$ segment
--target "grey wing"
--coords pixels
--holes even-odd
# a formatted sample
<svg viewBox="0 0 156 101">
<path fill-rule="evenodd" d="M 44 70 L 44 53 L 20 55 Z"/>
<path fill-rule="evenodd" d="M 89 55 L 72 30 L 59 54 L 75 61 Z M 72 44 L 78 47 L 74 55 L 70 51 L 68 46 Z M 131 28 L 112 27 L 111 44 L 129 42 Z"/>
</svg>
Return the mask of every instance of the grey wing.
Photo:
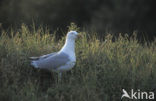
<svg viewBox="0 0 156 101">
<path fill-rule="evenodd" d="M 37 57 L 30 57 L 31 60 L 41 60 L 53 55 L 54 55 L 58 52 L 53 52 L 55 53 L 52 53 L 44 55 Z"/>
<path fill-rule="evenodd" d="M 57 53 L 44 59 L 36 61 L 39 68 L 48 69 L 54 69 L 54 70 L 63 65 L 65 65 L 69 60 L 70 62 L 69 56 L 66 54 L 62 52 L 61 53 Z"/>
</svg>

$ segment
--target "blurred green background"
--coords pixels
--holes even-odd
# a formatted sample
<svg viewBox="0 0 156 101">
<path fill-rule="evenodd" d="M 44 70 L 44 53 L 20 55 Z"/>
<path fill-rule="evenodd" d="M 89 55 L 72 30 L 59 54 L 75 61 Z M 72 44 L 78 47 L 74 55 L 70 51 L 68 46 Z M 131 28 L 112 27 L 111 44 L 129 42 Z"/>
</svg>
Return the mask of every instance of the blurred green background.
<svg viewBox="0 0 156 101">
<path fill-rule="evenodd" d="M 20 25 L 21 27 L 21 23 L 24 23 L 30 26 L 34 22 L 37 26 L 41 25 L 48 26 L 51 30 L 52 32 L 57 29 L 65 32 L 67 29 L 66 25 L 67 27 L 71 22 L 75 22 L 78 26 L 91 30 L 96 30 L 101 35 L 105 33 L 106 32 L 110 32 L 116 34 L 120 32 L 123 33 L 132 33 L 132 32 L 137 30 L 140 36 L 146 37 L 147 39 L 152 40 L 155 35 L 156 18 L 155 7 L 155 0 L 1 0 L 0 3 L 0 23 L 1 29 L 3 28 L 4 29 L 17 26 L 17 29 Z"/>
</svg>

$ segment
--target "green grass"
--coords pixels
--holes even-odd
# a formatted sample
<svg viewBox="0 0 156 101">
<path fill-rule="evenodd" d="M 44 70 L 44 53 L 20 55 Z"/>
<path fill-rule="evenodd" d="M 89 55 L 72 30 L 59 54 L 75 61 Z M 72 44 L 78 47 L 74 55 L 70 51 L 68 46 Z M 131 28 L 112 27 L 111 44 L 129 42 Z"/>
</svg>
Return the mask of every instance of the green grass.
<svg viewBox="0 0 156 101">
<path fill-rule="evenodd" d="M 28 57 L 33 56 L 38 56 L 49 53 L 57 51 L 63 46 L 65 40 L 65 36 L 59 40 L 56 39 L 55 34 L 50 34 L 48 30 L 44 30 L 44 28 L 30 30 L 27 26 L 23 24 L 20 30 L 16 31 L 12 30 L 9 32 L 3 31 L 0 40 L 0 100 L 3 101 L 119 101 L 121 97 L 122 91 L 122 87 L 128 91 L 132 89 L 140 89 L 143 91 L 154 91 L 156 82 L 156 40 L 148 45 L 146 43 L 143 45 L 138 43 L 137 39 L 134 37 L 129 38 L 127 35 L 117 37 L 113 43 L 112 41 L 112 37 L 109 33 L 105 38 L 105 41 L 100 41 L 95 33 L 80 32 L 82 37 L 76 41 L 76 50 L 77 62 L 75 67 L 70 71 L 63 73 L 63 77 L 61 83 L 57 83 L 57 73 L 50 73 L 40 70 L 36 70 L 30 66 L 30 62 Z M 77 29 L 77 27 L 73 25 L 68 28 L 70 29 Z"/>
</svg>

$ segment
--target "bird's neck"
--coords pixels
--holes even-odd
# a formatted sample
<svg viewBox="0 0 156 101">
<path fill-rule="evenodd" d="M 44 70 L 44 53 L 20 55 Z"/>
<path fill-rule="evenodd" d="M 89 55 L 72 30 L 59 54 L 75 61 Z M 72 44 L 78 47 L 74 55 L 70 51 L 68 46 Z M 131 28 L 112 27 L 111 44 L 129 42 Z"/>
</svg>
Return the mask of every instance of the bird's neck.
<svg viewBox="0 0 156 101">
<path fill-rule="evenodd" d="M 61 51 L 66 53 L 69 54 L 74 54 L 75 52 L 75 39 L 66 39 L 66 41 L 62 49 L 61 50 Z"/>
</svg>

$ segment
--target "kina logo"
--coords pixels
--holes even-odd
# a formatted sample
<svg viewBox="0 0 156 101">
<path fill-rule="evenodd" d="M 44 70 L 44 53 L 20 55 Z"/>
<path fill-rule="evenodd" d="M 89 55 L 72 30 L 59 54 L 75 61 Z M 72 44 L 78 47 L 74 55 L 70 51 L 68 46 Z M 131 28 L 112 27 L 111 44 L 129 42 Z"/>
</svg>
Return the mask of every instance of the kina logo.
<svg viewBox="0 0 156 101">
<path fill-rule="evenodd" d="M 122 89 L 122 93 L 123 93 L 121 97 L 121 99 L 125 98 L 132 99 L 154 99 L 154 92 L 150 92 L 140 91 L 140 89 L 139 89 L 136 91 L 135 92 L 132 88 L 130 93 L 129 93 L 124 89 Z"/>
</svg>

